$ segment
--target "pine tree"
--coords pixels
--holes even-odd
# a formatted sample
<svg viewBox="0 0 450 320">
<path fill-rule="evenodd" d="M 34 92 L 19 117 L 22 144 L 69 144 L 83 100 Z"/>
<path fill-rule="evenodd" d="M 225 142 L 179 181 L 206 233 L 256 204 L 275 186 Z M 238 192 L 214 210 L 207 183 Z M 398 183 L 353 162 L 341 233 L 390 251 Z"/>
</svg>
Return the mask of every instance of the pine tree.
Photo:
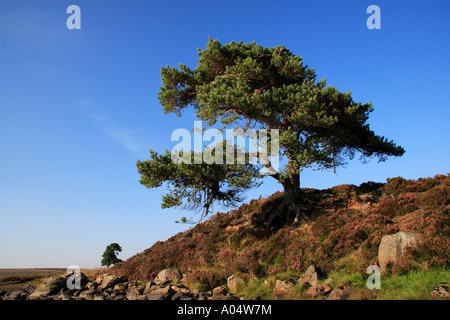
<svg viewBox="0 0 450 320">
<path fill-rule="evenodd" d="M 117 257 L 117 253 L 122 251 L 122 249 L 120 245 L 116 243 L 111 243 L 111 244 L 107 246 L 102 256 L 101 266 L 107 266 L 109 269 L 109 266 L 122 262 L 122 260 L 118 258 Z"/>
<path fill-rule="evenodd" d="M 271 130 L 280 129 L 279 141 L 281 156 L 288 161 L 285 168 L 270 176 L 282 184 L 284 191 L 284 201 L 279 211 L 300 214 L 305 201 L 300 185 L 300 172 L 306 168 L 323 169 L 334 169 L 345 164 L 347 159 L 352 159 L 357 152 L 363 162 L 372 157 L 382 162 L 390 156 L 402 156 L 405 152 L 403 148 L 381 136 L 377 136 L 370 128 L 367 122 L 373 109 L 372 103 L 354 102 L 350 92 L 340 92 L 334 87 L 327 85 L 325 79 L 317 80 L 314 69 L 304 65 L 302 59 L 283 46 L 268 48 L 253 43 L 233 42 L 223 45 L 218 41 L 210 38 L 205 50 L 198 49 L 199 61 L 194 71 L 182 63 L 176 68 L 168 66 L 161 69 L 162 86 L 158 96 L 165 113 L 173 113 L 180 116 L 187 107 L 193 107 L 197 117 L 209 126 L 221 124 L 224 129 L 238 126 L 246 130 L 250 128 Z M 236 166 L 232 169 L 206 165 L 194 167 L 177 167 L 169 162 L 169 158 L 152 153 L 152 160 L 137 163 L 141 177 L 141 182 L 148 187 L 160 186 L 165 181 L 175 186 L 175 193 L 164 198 L 164 206 L 179 206 L 184 197 L 188 202 L 199 196 L 198 191 L 211 195 L 201 197 L 207 208 L 213 199 L 228 200 L 224 194 L 254 186 L 254 181 L 258 176 L 249 168 Z M 223 192 L 221 183 L 229 172 L 243 170 L 245 183 L 239 184 L 228 183 Z M 261 158 L 262 165 L 270 169 L 271 162 Z"/>
</svg>

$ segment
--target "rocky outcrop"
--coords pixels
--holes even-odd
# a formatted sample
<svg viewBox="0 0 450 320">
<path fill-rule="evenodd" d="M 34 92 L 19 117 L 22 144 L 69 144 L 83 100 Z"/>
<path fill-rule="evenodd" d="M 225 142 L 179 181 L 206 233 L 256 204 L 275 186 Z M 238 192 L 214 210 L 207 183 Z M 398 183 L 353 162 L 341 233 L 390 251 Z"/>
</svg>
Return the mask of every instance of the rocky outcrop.
<svg viewBox="0 0 450 320">
<path fill-rule="evenodd" d="M 400 232 L 391 235 L 387 235 L 382 238 L 379 246 L 378 257 L 380 268 L 382 272 L 386 270 L 386 267 L 390 264 L 396 264 L 403 253 L 405 252 L 406 248 L 415 246 L 417 242 L 417 238 L 416 234 L 408 232 Z"/>
<path fill-rule="evenodd" d="M 75 289 L 69 289 L 67 285 L 67 280 L 70 274 L 62 276 L 54 277 L 48 279 L 36 287 L 28 287 L 8 293 L 4 292 L 0 293 L 0 300 L 24 300 L 28 299 L 35 300 L 195 300 L 224 299 L 239 299 L 236 295 L 230 294 L 226 285 L 215 288 L 211 291 L 203 292 L 196 290 L 191 291 L 181 283 L 182 277 L 181 273 L 175 269 L 165 269 L 158 274 L 154 281 L 150 281 L 145 284 L 140 284 L 136 282 L 130 282 L 122 278 L 106 273 L 99 276 L 93 281 L 81 281 L 81 288 Z M 82 279 L 87 279 L 85 275 L 81 274 Z M 176 285 L 172 284 L 176 281 Z"/>
</svg>

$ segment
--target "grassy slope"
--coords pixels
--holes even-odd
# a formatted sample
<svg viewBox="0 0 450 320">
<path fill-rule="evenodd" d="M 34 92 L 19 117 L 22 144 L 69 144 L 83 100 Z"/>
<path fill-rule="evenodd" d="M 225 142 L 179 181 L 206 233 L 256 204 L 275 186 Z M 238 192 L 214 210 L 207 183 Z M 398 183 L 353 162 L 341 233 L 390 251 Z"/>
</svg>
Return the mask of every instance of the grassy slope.
<svg viewBox="0 0 450 320">
<path fill-rule="evenodd" d="M 352 299 L 427 299 L 432 288 L 441 282 L 450 282 L 448 268 L 450 264 L 450 220 L 449 213 L 450 175 L 440 175 L 433 178 L 410 180 L 399 178 L 388 179 L 386 184 L 366 183 L 359 186 L 343 185 L 325 190 L 304 190 L 311 203 L 310 220 L 294 221 L 293 217 L 285 217 L 271 225 L 267 225 L 268 218 L 282 199 L 283 193 L 277 193 L 265 199 L 253 200 L 226 214 L 220 213 L 187 231 L 176 235 L 164 242 L 159 242 L 143 252 L 114 267 L 113 272 L 133 280 L 150 280 L 161 270 L 168 267 L 176 267 L 186 274 L 185 282 L 190 288 L 208 289 L 226 283 L 226 278 L 238 271 L 250 280 L 242 289 L 240 295 L 246 298 L 257 296 L 267 299 L 273 299 L 273 289 L 276 279 L 299 277 L 312 262 L 335 280 L 329 286 L 350 285 L 356 289 Z M 420 245 L 403 256 L 400 263 L 382 274 L 382 290 L 369 290 L 364 287 L 367 276 L 364 272 L 368 266 L 377 263 L 378 246 L 383 236 L 400 231 L 417 232 L 423 240 Z M 305 289 L 297 285 L 290 299 L 306 299 Z"/>
</svg>

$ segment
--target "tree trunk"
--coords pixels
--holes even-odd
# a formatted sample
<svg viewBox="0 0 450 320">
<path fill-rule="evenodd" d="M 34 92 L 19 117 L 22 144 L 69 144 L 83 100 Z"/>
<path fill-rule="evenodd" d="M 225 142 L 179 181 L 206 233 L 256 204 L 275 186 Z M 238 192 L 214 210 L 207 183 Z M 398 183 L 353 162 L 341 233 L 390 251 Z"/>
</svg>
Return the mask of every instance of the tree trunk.
<svg viewBox="0 0 450 320">
<path fill-rule="evenodd" d="M 293 164 L 292 160 L 288 158 L 288 166 L 289 176 L 282 178 L 278 173 L 271 176 L 283 185 L 284 193 L 284 197 L 282 203 L 280 204 L 268 215 L 261 216 L 264 225 L 271 231 L 277 230 L 287 224 L 298 221 L 302 217 L 307 220 L 309 219 L 306 213 L 308 209 L 307 200 L 304 193 L 300 187 L 300 172 Z"/>
<path fill-rule="evenodd" d="M 290 173 L 290 177 L 285 180 L 282 184 L 284 189 L 284 210 L 288 210 L 288 217 L 293 216 L 295 217 L 295 222 L 299 219 L 301 214 L 304 218 L 309 219 L 305 213 L 305 204 L 306 200 L 303 192 L 300 187 L 300 173 L 298 169 L 293 165 L 293 161 L 289 160 L 288 165 L 288 169 Z"/>
</svg>

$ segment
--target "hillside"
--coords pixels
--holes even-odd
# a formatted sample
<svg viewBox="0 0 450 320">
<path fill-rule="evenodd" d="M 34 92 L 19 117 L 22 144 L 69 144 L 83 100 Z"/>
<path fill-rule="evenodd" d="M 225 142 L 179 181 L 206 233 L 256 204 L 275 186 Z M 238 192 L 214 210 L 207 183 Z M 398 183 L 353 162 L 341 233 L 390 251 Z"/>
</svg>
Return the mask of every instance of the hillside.
<svg viewBox="0 0 450 320">
<path fill-rule="evenodd" d="M 398 276 L 415 275 L 436 271 L 440 278 L 432 281 L 449 282 L 450 250 L 450 174 L 415 180 L 406 180 L 400 177 L 388 179 L 386 183 L 367 182 L 359 186 L 343 185 L 324 190 L 304 189 L 310 204 L 306 211 L 310 219 L 290 217 L 274 218 L 272 213 L 282 200 L 283 193 L 276 193 L 268 197 L 251 201 L 227 213 L 220 213 L 184 232 L 178 233 L 166 241 L 156 243 L 150 248 L 111 268 L 110 273 L 133 280 L 151 281 L 163 269 L 170 267 L 178 268 L 185 276 L 183 280 L 185 285 L 192 289 L 208 290 L 226 283 L 229 276 L 237 273 L 247 280 L 247 285 L 243 287 L 241 296 L 250 298 L 252 294 L 272 299 L 273 284 L 276 280 L 301 276 L 312 263 L 328 277 L 340 278 L 334 285 L 351 284 L 364 288 L 367 267 L 378 263 L 378 250 L 382 236 L 402 231 L 416 233 L 420 238 L 418 245 L 404 253 L 396 265 L 391 265 L 382 276 L 387 283 Z"/>
</svg>

